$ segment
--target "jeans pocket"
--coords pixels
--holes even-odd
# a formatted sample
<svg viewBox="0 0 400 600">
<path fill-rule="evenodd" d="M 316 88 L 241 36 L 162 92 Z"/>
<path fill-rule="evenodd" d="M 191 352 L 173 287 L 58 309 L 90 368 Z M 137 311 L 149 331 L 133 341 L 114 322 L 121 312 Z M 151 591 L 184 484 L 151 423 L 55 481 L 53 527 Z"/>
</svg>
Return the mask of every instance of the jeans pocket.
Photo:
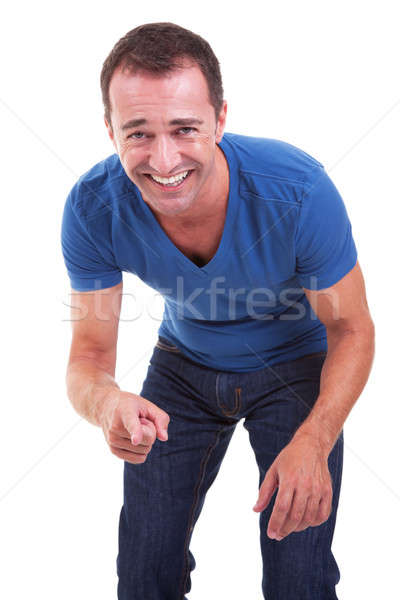
<svg viewBox="0 0 400 600">
<path fill-rule="evenodd" d="M 170 342 L 170 341 L 163 337 L 159 336 L 156 345 L 157 348 L 167 351 L 176 353 L 180 353 L 180 349 L 175 345 Z"/>
</svg>

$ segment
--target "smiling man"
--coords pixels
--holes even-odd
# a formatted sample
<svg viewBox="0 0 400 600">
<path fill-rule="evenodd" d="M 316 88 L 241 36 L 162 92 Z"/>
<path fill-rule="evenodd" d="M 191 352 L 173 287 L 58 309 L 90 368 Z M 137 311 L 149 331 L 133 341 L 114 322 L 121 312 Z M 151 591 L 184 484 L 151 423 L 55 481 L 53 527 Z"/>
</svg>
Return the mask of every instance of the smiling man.
<svg viewBox="0 0 400 600">
<path fill-rule="evenodd" d="M 344 422 L 368 380 L 374 353 L 374 328 L 345 204 L 321 163 L 297 147 L 279 140 L 224 133 L 227 110 L 218 62 L 208 43 L 194 33 L 168 22 L 139 26 L 119 40 L 104 63 L 101 78 L 106 127 L 116 152 L 84 173 L 67 196 L 62 223 L 62 249 L 74 296 L 72 315 L 73 336 L 67 372 L 67 393 L 77 412 L 102 429 L 112 454 L 124 460 L 124 501 L 119 521 L 118 599 L 183 600 L 191 588 L 190 573 L 196 563 L 189 547 L 193 530 L 237 424 L 243 419 L 259 470 L 259 496 L 254 510 L 260 513 L 260 541 L 263 564 L 262 592 L 268 600 L 325 600 L 337 598 L 335 588 L 341 574 L 331 550 L 341 483 Z M 121 304 L 123 271 L 133 273 L 165 297 L 164 315 L 140 395 L 120 389 L 115 379 L 117 336 Z"/>
</svg>

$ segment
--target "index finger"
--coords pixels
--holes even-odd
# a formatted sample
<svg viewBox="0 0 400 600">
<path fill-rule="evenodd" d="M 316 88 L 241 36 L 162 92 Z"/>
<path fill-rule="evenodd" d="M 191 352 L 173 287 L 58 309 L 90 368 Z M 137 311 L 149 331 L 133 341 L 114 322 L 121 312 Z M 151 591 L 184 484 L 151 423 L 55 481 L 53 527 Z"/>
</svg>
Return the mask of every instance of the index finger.
<svg viewBox="0 0 400 600">
<path fill-rule="evenodd" d="M 129 433 L 133 445 L 141 443 L 143 436 L 141 424 L 138 416 L 135 411 L 124 411 L 121 417 L 124 426 Z"/>
<path fill-rule="evenodd" d="M 153 445 L 154 442 L 157 436 L 156 428 L 153 422 L 145 417 L 140 417 L 141 428 L 143 433 L 142 444 L 146 444 Z"/>
<path fill-rule="evenodd" d="M 267 530 L 267 535 L 271 538 L 276 538 L 277 534 L 280 530 L 290 510 L 294 493 L 294 489 L 292 486 L 288 486 L 281 483 L 279 486 L 272 513 L 269 522 Z"/>
</svg>

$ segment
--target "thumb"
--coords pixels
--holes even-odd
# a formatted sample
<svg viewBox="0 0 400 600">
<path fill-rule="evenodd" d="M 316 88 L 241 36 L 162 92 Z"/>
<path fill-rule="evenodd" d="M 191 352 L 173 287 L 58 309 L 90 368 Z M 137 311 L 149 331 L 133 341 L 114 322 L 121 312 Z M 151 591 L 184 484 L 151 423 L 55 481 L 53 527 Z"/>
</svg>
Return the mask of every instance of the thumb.
<svg viewBox="0 0 400 600">
<path fill-rule="evenodd" d="M 268 505 L 273 495 L 275 490 L 278 486 L 278 478 L 276 469 L 273 464 L 266 474 L 263 482 L 260 488 L 259 493 L 258 499 L 254 507 L 252 511 L 259 512 L 265 509 Z"/>
</svg>

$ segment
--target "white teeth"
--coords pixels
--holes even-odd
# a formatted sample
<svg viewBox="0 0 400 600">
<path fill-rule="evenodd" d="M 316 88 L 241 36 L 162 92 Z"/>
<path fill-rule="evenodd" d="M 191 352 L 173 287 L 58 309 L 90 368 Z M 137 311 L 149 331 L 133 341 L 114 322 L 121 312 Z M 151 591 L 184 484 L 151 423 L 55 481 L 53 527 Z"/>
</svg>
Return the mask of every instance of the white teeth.
<svg viewBox="0 0 400 600">
<path fill-rule="evenodd" d="M 166 185 L 169 184 L 173 184 L 179 182 L 181 182 L 187 175 L 189 171 L 184 171 L 186 172 L 183 172 L 178 175 L 168 178 L 164 178 L 156 176 L 151 175 L 152 178 L 159 183 Z"/>
</svg>

